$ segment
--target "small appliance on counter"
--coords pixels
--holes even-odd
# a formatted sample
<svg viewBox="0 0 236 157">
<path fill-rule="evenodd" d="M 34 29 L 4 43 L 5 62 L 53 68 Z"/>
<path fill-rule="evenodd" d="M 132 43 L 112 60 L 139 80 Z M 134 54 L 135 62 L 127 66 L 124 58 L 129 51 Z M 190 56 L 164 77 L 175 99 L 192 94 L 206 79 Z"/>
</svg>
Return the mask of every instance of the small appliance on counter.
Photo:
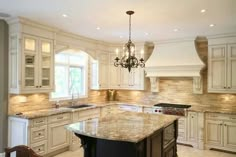
<svg viewBox="0 0 236 157">
<path fill-rule="evenodd" d="M 108 101 L 115 101 L 116 94 L 116 90 L 111 90 L 113 89 L 107 91 Z"/>
</svg>

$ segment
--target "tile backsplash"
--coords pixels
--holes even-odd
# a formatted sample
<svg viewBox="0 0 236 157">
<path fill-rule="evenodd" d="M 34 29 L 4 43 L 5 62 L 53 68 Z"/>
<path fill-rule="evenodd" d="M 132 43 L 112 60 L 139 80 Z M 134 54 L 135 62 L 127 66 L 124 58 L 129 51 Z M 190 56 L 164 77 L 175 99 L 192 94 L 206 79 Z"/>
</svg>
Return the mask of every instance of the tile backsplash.
<svg viewBox="0 0 236 157">
<path fill-rule="evenodd" d="M 215 94 L 207 93 L 207 67 L 202 70 L 203 82 L 203 94 L 193 94 L 192 90 L 192 86 L 193 80 L 190 78 L 160 78 L 160 93 L 151 93 L 150 88 L 149 79 L 144 80 L 147 86 L 147 90 L 143 91 L 119 90 L 117 91 L 116 100 L 128 102 L 132 102 L 143 103 L 152 105 L 159 102 L 177 103 L 194 105 L 209 106 L 220 107 L 225 108 L 236 107 L 236 94 Z M 45 109 L 54 107 L 55 102 L 49 101 L 49 94 L 31 94 L 29 95 L 10 95 L 9 108 L 9 113 L 14 113 L 34 110 Z M 89 90 L 88 98 L 79 100 L 79 102 L 87 102 L 85 101 L 94 102 L 101 102 L 107 100 L 107 91 L 103 90 L 99 91 Z M 197 50 L 200 57 L 207 66 L 207 43 L 205 42 L 197 43 Z M 64 101 L 61 105 L 68 105 L 68 101 Z"/>
</svg>

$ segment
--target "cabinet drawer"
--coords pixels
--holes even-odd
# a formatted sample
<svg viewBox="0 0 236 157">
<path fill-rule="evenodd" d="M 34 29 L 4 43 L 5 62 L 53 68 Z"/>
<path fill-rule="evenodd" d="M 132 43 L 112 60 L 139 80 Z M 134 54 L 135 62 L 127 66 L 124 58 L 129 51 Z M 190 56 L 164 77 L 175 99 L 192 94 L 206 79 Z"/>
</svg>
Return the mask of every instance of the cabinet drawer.
<svg viewBox="0 0 236 157">
<path fill-rule="evenodd" d="M 32 122 L 32 127 L 40 126 L 48 124 L 47 123 L 47 117 L 40 117 L 42 118 L 33 119 Z"/>
<path fill-rule="evenodd" d="M 220 120 L 228 120 L 236 122 L 236 115 L 231 114 L 227 114 L 215 113 L 207 113 L 206 116 L 207 119 L 213 119 L 217 120 L 215 119 Z"/>
<path fill-rule="evenodd" d="M 47 138 L 47 127 L 45 124 L 44 126 L 36 127 L 30 129 L 30 141 L 31 143 L 35 143 L 40 141 L 48 139 Z"/>
<path fill-rule="evenodd" d="M 63 114 L 54 115 L 49 117 L 48 118 L 48 123 L 61 122 L 59 121 L 70 120 L 71 118 L 71 114 L 69 113 L 65 113 Z"/>
<path fill-rule="evenodd" d="M 47 152 L 47 141 L 41 141 L 43 142 L 39 142 L 31 145 L 32 150 L 37 154 L 40 155 L 45 155 Z"/>
<path fill-rule="evenodd" d="M 100 108 L 96 108 L 94 109 L 84 110 L 76 112 L 73 113 L 73 120 L 74 122 L 78 121 L 85 120 L 93 118 L 97 118 L 100 117 Z"/>
</svg>

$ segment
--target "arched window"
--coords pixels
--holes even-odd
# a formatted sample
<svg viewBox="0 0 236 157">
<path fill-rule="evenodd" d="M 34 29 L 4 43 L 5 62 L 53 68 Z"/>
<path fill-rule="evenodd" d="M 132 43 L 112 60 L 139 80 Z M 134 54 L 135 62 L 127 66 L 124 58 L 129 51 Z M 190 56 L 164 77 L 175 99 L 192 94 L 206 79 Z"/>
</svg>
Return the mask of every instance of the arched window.
<svg viewBox="0 0 236 157">
<path fill-rule="evenodd" d="M 82 98 L 87 97 L 87 91 L 88 87 L 87 83 L 88 77 L 88 56 L 87 54 L 82 52 L 80 53 L 73 53 L 69 51 L 67 51 L 55 55 L 55 91 L 51 93 L 51 98 L 54 99 L 60 100 L 67 99 L 71 99 L 72 97 L 77 98 Z"/>
</svg>

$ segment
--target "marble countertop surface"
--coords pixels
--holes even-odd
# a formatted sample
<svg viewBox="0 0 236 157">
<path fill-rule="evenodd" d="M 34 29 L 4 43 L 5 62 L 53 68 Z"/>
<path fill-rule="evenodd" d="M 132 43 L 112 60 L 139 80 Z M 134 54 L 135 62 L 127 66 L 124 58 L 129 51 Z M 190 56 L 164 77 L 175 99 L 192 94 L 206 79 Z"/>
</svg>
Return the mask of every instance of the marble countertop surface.
<svg viewBox="0 0 236 157">
<path fill-rule="evenodd" d="M 233 114 L 236 114 L 236 107 L 232 107 L 228 108 L 230 107 L 225 108 L 221 107 L 205 106 L 200 106 L 195 105 L 191 106 L 188 110 L 189 111 L 202 112 L 217 113 Z"/>
<path fill-rule="evenodd" d="M 103 118 L 89 120 L 83 121 L 76 123 L 71 124 L 66 126 L 67 129 L 75 133 L 92 137 L 103 139 L 122 141 L 132 142 L 136 143 L 153 134 L 154 132 L 167 126 L 180 117 L 176 116 L 151 114 L 132 112 L 126 112 L 124 113 L 123 113 L 112 115 L 107 116 Z"/>
<path fill-rule="evenodd" d="M 66 107 L 54 108 L 44 109 L 35 111 L 31 111 L 23 112 L 19 114 L 9 114 L 9 116 L 10 116 L 27 119 L 31 119 L 48 116 L 58 114 L 70 112 L 74 112 L 79 111 L 86 110 L 94 108 L 98 108 L 107 106 L 116 105 L 127 105 L 143 107 L 151 107 L 154 105 L 142 103 L 137 103 L 133 102 L 133 103 L 128 102 L 112 101 L 108 101 L 106 102 L 87 103 L 85 104 L 91 104 L 94 106 L 83 108 L 74 109 Z M 236 114 L 236 107 L 224 108 L 208 106 L 201 106 L 193 105 L 187 110 L 189 111 L 202 112 L 219 113 L 232 114 Z"/>
</svg>

